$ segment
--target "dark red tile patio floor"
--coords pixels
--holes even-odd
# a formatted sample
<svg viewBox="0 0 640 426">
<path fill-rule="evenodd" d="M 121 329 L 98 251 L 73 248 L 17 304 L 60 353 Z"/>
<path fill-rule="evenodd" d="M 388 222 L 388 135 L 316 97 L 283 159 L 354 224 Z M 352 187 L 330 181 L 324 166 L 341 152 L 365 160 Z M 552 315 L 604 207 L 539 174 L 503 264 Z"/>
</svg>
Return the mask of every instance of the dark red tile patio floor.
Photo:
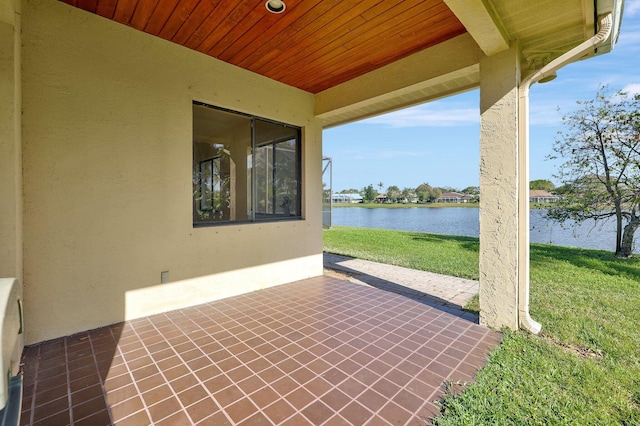
<svg viewBox="0 0 640 426">
<path fill-rule="evenodd" d="M 325 276 L 284 285 L 206 304 L 125 322 L 28 347 L 25 354 L 22 424 L 47 425 L 186 425 L 191 424 L 228 425 L 378 425 L 427 424 L 440 411 L 435 403 L 442 396 L 445 380 L 470 382 L 491 349 L 498 344 L 502 335 L 461 317 L 395 294 Z"/>
</svg>

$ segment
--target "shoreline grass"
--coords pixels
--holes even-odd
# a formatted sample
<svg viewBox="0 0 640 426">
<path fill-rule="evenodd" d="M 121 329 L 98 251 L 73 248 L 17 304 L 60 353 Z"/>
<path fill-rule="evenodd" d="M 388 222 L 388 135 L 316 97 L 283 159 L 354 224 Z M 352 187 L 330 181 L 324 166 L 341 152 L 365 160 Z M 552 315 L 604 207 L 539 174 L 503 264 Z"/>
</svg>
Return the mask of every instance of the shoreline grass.
<svg viewBox="0 0 640 426">
<path fill-rule="evenodd" d="M 334 227 L 323 234 L 324 250 L 333 253 L 384 263 L 470 279 L 478 280 L 478 257 L 479 243 L 477 238 L 458 236 L 453 236 L 406 231 L 398 231 L 382 229 L 339 227 Z M 423 248 L 424 246 L 438 248 L 438 251 Z"/>
<path fill-rule="evenodd" d="M 434 421 L 438 425 L 507 424 L 559 424 L 594 425 L 610 424 L 631 425 L 640 424 L 640 282 L 640 258 L 619 259 L 611 252 L 531 244 L 531 316 L 543 325 L 543 332 L 537 337 L 522 331 L 505 331 L 503 342 L 491 355 L 487 366 L 479 372 L 475 382 L 459 395 L 449 395 L 442 403 L 442 415 Z M 338 227 L 324 232 L 324 249 L 329 252 L 474 279 L 478 277 L 478 239 L 400 231 Z"/>
<path fill-rule="evenodd" d="M 382 208 L 442 208 L 449 207 L 472 208 L 478 208 L 480 203 L 426 203 L 422 204 L 414 203 L 395 203 L 391 204 L 383 203 L 333 203 L 332 208 L 356 208 L 356 207 L 373 209 Z"/>
<path fill-rule="evenodd" d="M 479 208 L 481 203 L 468 202 L 470 203 L 425 203 L 421 204 L 415 203 L 395 203 L 391 204 L 381 203 L 333 203 L 331 208 L 368 208 L 372 209 L 383 208 L 446 208 L 454 207 L 459 208 Z M 530 203 L 530 209 L 548 209 L 550 205 L 549 203 Z"/>
</svg>

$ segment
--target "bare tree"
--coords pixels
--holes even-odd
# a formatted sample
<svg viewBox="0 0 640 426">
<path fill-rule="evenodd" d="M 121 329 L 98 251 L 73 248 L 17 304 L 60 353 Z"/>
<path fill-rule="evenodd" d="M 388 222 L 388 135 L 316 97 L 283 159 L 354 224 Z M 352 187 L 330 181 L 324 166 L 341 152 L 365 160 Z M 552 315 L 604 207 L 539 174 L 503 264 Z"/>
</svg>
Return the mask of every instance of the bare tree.
<svg viewBox="0 0 640 426">
<path fill-rule="evenodd" d="M 557 178 L 565 184 L 558 191 L 563 198 L 548 211 L 547 216 L 558 221 L 574 220 L 579 223 L 590 218 L 596 221 L 616 218 L 616 256 L 627 257 L 633 254 L 634 234 L 640 226 L 640 95 L 631 95 L 621 91 L 611 96 L 605 88 L 601 88 L 593 100 L 578 102 L 579 108 L 563 118 L 566 130 L 560 133 L 554 144 L 552 159 L 558 158 L 562 160 Z"/>
</svg>

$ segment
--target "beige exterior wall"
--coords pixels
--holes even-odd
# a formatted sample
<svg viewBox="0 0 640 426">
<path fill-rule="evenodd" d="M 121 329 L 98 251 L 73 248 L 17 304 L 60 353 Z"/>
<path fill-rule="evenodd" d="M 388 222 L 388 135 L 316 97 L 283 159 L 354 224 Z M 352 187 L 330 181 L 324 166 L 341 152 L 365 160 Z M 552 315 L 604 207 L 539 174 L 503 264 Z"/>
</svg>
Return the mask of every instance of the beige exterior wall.
<svg viewBox="0 0 640 426">
<path fill-rule="evenodd" d="M 21 46 L 20 35 L 21 31 L 20 4 L 18 0 L 0 0 L 0 280 L 3 284 L 17 282 L 18 299 L 22 300 L 23 258 L 23 229 L 22 166 L 21 117 Z M 11 375 L 18 374 L 20 356 L 22 352 L 24 341 L 24 334 L 19 334 L 14 341 L 5 336 L 3 344 L 15 344 L 11 362 Z M 13 305 L 8 300 L 4 300 L 9 308 Z M 10 330 L 10 324 L 6 323 L 2 325 Z"/>
<path fill-rule="evenodd" d="M 321 127 L 314 115 L 314 96 L 181 47 L 52 0 L 26 2 L 23 6 L 23 85 L 25 321 L 28 344 L 148 314 L 194 304 L 322 274 L 321 209 Z M 303 127 L 303 221 L 192 228 L 192 99 Z M 161 271 L 169 271 L 170 283 L 160 284 Z"/>
<path fill-rule="evenodd" d="M 19 2 L 11 0 L 0 0 L 0 278 L 17 278 L 22 281 L 22 170 L 21 124 L 20 50 L 20 17 Z"/>
<path fill-rule="evenodd" d="M 518 329 L 518 284 L 519 262 L 518 256 L 519 230 L 521 226 L 518 213 L 519 169 L 518 162 L 521 154 L 518 145 L 518 88 L 520 77 L 518 48 L 514 48 L 490 57 L 484 57 L 480 62 L 481 83 L 480 92 L 481 129 L 480 142 L 480 191 L 482 195 L 480 206 L 480 320 L 482 324 L 496 328 L 507 327 Z"/>
</svg>

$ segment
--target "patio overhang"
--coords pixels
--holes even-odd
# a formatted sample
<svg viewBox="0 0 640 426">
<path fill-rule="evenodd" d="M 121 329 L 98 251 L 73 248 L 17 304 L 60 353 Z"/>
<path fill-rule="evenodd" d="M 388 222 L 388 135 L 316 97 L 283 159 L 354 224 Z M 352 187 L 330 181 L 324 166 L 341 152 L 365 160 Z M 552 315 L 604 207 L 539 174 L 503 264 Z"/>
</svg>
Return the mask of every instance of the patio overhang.
<svg viewBox="0 0 640 426">
<path fill-rule="evenodd" d="M 66 3 L 151 34 L 294 87 L 316 94 L 316 113 L 326 128 L 444 97 L 479 87 L 480 83 L 478 68 L 481 56 L 491 56 L 506 51 L 516 39 L 520 49 L 520 66 L 523 76 L 536 70 L 597 32 L 597 16 L 613 12 L 614 27 L 610 39 L 583 57 L 609 52 L 618 38 L 624 0 L 546 0 L 534 3 L 523 1 L 444 0 L 383 3 L 373 0 L 355 2 L 287 1 L 284 13 L 273 14 L 265 10 L 264 1 L 246 0 L 232 3 L 179 0 L 158 4 L 148 1 L 121 3 L 93 1 L 61 0 Z"/>
<path fill-rule="evenodd" d="M 609 51 L 617 39 L 623 6 L 622 0 L 450 0 L 386 2 L 371 1 L 286 0 L 284 13 L 269 13 L 263 0 L 69 1 L 0 0 L 0 41 L 3 53 L 0 73 L 7 85 L 0 87 L 2 157 L 0 161 L 0 212 L 7 220 L 0 225 L 0 234 L 7 248 L 0 253 L 0 274 L 28 281 L 26 327 L 38 330 L 27 343 L 79 331 L 82 316 L 64 308 L 88 285 L 92 289 L 82 309 L 94 316 L 90 327 L 126 320 L 125 295 L 157 293 L 154 286 L 168 291 L 212 298 L 232 294 L 210 290 L 223 279 L 235 283 L 252 282 L 252 288 L 233 287 L 233 294 L 321 273 L 320 182 L 321 130 L 479 87 L 481 102 L 481 192 L 497 197 L 499 209 L 481 209 L 481 228 L 481 322 L 494 327 L 518 327 L 519 282 L 522 278 L 524 237 L 516 237 L 524 228 L 521 188 L 528 157 L 525 146 L 516 147 L 521 133 L 517 95 L 521 80 L 596 34 L 598 14 L 613 13 L 613 29 L 607 40 L 573 59 L 578 60 Z M 195 231 L 188 224 L 190 148 L 181 144 L 191 138 L 190 101 L 196 100 L 298 126 L 304 133 L 304 226 L 293 222 L 275 226 L 251 227 L 245 225 Z M 213 239 L 222 258 L 213 266 L 202 253 Z M 156 281 L 166 263 L 172 268 L 172 287 Z M 46 309 L 65 312 L 63 325 L 58 322 Z M 85 167 L 93 162 L 102 175 L 95 176 Z M 260 250 L 277 240 L 279 250 Z M 189 254 L 177 256 L 173 248 L 182 246 Z M 131 190 L 140 181 L 151 191 Z M 171 308 L 166 299 L 153 312 Z M 147 216 L 147 205 L 155 206 L 154 215 Z M 106 198 L 114 205 L 98 209 Z M 133 263 L 136 254 L 145 260 Z M 118 245 L 126 240 L 126 252 Z"/>
</svg>

